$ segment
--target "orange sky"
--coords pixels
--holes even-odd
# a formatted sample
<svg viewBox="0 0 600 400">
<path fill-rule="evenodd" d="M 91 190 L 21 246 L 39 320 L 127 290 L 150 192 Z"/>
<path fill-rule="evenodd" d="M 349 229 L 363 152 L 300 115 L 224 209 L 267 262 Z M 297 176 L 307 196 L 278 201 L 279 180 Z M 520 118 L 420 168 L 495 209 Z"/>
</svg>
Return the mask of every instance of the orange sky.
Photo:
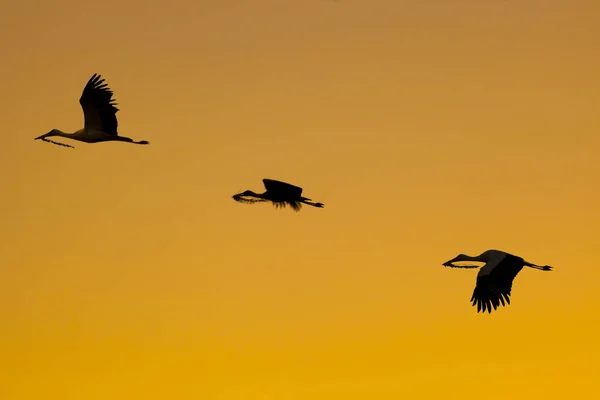
<svg viewBox="0 0 600 400">
<path fill-rule="evenodd" d="M 600 2 L 592 0 L 320 0 L 126 1 L 36 1 L 7 4 L 0 17 L 3 80 L 0 160 L 3 194 L 0 204 L 0 398 L 8 400 L 183 399 L 223 400 L 370 399 L 585 399 L 598 390 L 595 381 L 599 358 L 600 312 L 598 239 L 599 211 Z M 509 251 L 535 263 L 555 266 L 554 273 L 523 270 L 515 280 L 511 305 L 490 315 L 479 315 L 469 302 L 477 271 L 444 269 L 440 264 L 462 252 L 475 255 L 491 247 Z M 84 126 L 78 99 L 86 82 L 97 71 L 116 93 L 120 133 L 152 145 L 72 143 L 74 150 L 32 140 L 54 128 L 72 132 Z M 233 202 L 231 195 L 246 189 L 262 191 L 262 178 L 274 178 L 302 186 L 306 196 L 325 203 L 325 209 L 277 210 L 265 203 L 249 206 Z"/>
</svg>

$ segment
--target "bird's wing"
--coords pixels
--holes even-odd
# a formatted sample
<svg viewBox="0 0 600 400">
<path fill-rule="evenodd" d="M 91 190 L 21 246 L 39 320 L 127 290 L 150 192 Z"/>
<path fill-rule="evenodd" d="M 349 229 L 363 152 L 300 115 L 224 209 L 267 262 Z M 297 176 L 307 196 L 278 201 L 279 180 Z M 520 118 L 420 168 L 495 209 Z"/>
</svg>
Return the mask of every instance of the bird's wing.
<svg viewBox="0 0 600 400">
<path fill-rule="evenodd" d="M 506 254 L 500 261 L 490 260 L 478 273 L 476 286 L 471 299 L 472 304 L 477 306 L 477 312 L 481 311 L 491 313 L 493 307 L 494 311 L 500 304 L 503 306 L 510 303 L 510 298 L 513 280 L 523 267 L 522 260 L 518 257 Z"/>
<path fill-rule="evenodd" d="M 119 111 L 113 98 L 113 93 L 100 75 L 94 74 L 87 83 L 80 98 L 80 104 L 83 110 L 85 123 L 84 125 L 86 130 L 99 130 L 107 134 L 112 134 L 117 135 L 117 130 L 118 124 L 115 112 Z"/>
<path fill-rule="evenodd" d="M 302 206 L 303 205 L 299 202 L 295 201 L 289 201 L 287 202 L 293 210 L 297 212 L 301 210 Z"/>
<path fill-rule="evenodd" d="M 275 180 L 267 179 L 263 179 L 263 183 L 267 191 L 279 196 L 292 199 L 301 197 L 302 192 L 302 188 L 283 182 Z"/>
</svg>

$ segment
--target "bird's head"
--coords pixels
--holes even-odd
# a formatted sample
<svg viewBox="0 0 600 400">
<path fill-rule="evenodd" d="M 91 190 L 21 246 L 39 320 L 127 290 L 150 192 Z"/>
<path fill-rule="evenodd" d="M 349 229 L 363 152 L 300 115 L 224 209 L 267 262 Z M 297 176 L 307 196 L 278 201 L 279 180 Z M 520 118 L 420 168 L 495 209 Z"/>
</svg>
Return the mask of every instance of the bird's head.
<svg viewBox="0 0 600 400">
<path fill-rule="evenodd" d="M 48 137 L 57 136 L 57 135 L 59 131 L 56 129 L 52 129 L 52 130 L 45 134 L 35 138 L 34 140 L 44 139 Z"/>
<path fill-rule="evenodd" d="M 74 148 L 73 146 L 48 139 L 48 137 L 57 136 L 66 136 L 66 134 L 60 130 L 54 129 L 49 132 L 45 134 L 35 138 L 34 140 L 38 140 L 40 139 L 43 141 L 51 143 L 57 145 L 65 147 Z"/>
<path fill-rule="evenodd" d="M 454 263 L 458 262 L 471 261 L 482 261 L 477 259 L 477 257 L 473 257 L 463 254 L 459 254 L 459 255 L 450 260 L 446 261 L 442 265 L 446 267 L 461 268 L 478 268 L 478 266 L 476 265 L 455 265 Z"/>
<path fill-rule="evenodd" d="M 234 195 L 232 197 L 235 201 L 245 203 L 250 203 L 261 202 L 266 201 L 258 196 L 257 198 L 257 194 L 249 190 L 245 191 Z"/>
<path fill-rule="evenodd" d="M 235 201 L 242 202 L 248 201 L 251 200 L 247 197 L 252 197 L 253 193 L 249 190 L 246 190 L 246 191 L 238 193 L 232 196 L 232 197 Z"/>
<path fill-rule="evenodd" d="M 464 261 L 466 256 L 465 254 L 459 254 L 459 255 L 443 263 L 442 265 L 447 267 L 449 266 L 453 266 L 452 264 L 455 262 Z"/>
</svg>

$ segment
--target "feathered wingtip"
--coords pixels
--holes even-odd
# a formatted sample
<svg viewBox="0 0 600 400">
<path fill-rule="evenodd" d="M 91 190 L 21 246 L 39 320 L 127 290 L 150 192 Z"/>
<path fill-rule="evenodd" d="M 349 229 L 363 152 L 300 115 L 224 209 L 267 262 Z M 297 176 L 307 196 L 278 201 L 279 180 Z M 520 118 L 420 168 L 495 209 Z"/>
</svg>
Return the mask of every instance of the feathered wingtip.
<svg viewBox="0 0 600 400">
<path fill-rule="evenodd" d="M 243 194 L 239 193 L 232 196 L 232 198 L 237 202 L 249 204 L 257 203 L 258 202 L 262 202 L 266 201 L 265 199 L 261 199 L 252 197 L 244 196 Z"/>
<path fill-rule="evenodd" d="M 273 202 L 274 207 L 277 208 L 285 208 L 289 205 L 293 210 L 297 212 L 301 210 L 302 206 L 303 205 L 299 202 L 293 201 L 285 201 L 281 202 Z"/>
</svg>

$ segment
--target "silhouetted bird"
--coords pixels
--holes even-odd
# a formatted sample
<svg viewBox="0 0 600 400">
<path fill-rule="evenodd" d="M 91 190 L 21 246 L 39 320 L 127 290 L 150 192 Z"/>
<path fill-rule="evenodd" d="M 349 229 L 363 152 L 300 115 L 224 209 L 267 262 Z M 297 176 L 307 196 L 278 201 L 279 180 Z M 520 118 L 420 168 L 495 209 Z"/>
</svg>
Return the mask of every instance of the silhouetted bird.
<svg viewBox="0 0 600 400">
<path fill-rule="evenodd" d="M 510 303 L 510 298 L 513 280 L 524 266 L 546 271 L 552 270 L 551 266 L 540 266 L 530 263 L 519 257 L 499 250 L 487 250 L 478 256 L 472 257 L 464 254 L 460 254 L 453 259 L 443 263 L 443 266 L 457 268 L 480 268 L 476 265 L 453 265 L 454 262 L 469 261 L 484 262 L 485 264 L 479 271 L 477 278 L 477 282 L 471 300 L 473 306 L 477 305 L 477 312 L 481 311 L 491 313 L 493 307 L 494 311 L 501 304 L 504 306 Z"/>
<path fill-rule="evenodd" d="M 100 75 L 94 74 L 87 83 L 80 98 L 80 104 L 84 113 L 84 128 L 73 133 L 66 133 L 56 129 L 34 139 L 36 140 L 40 139 L 55 144 L 73 148 L 73 146 L 66 144 L 57 142 L 47 139 L 48 137 L 57 136 L 68 138 L 88 143 L 94 143 L 106 141 L 120 141 L 138 144 L 150 144 L 145 140 L 136 142 L 127 137 L 118 136 L 117 129 L 118 124 L 116 116 L 117 110 L 115 101 L 112 97 L 113 93 L 104 82 Z"/>
<path fill-rule="evenodd" d="M 263 182 L 266 189 L 266 192 L 259 194 L 249 190 L 236 194 L 232 196 L 235 201 L 249 203 L 271 201 L 275 207 L 284 207 L 288 204 L 294 211 L 298 211 L 302 208 L 302 203 L 320 208 L 324 207 L 324 203 L 315 203 L 311 201 L 311 199 L 301 196 L 302 192 L 302 188 L 290 184 L 275 180 L 267 179 L 263 179 Z"/>
</svg>

